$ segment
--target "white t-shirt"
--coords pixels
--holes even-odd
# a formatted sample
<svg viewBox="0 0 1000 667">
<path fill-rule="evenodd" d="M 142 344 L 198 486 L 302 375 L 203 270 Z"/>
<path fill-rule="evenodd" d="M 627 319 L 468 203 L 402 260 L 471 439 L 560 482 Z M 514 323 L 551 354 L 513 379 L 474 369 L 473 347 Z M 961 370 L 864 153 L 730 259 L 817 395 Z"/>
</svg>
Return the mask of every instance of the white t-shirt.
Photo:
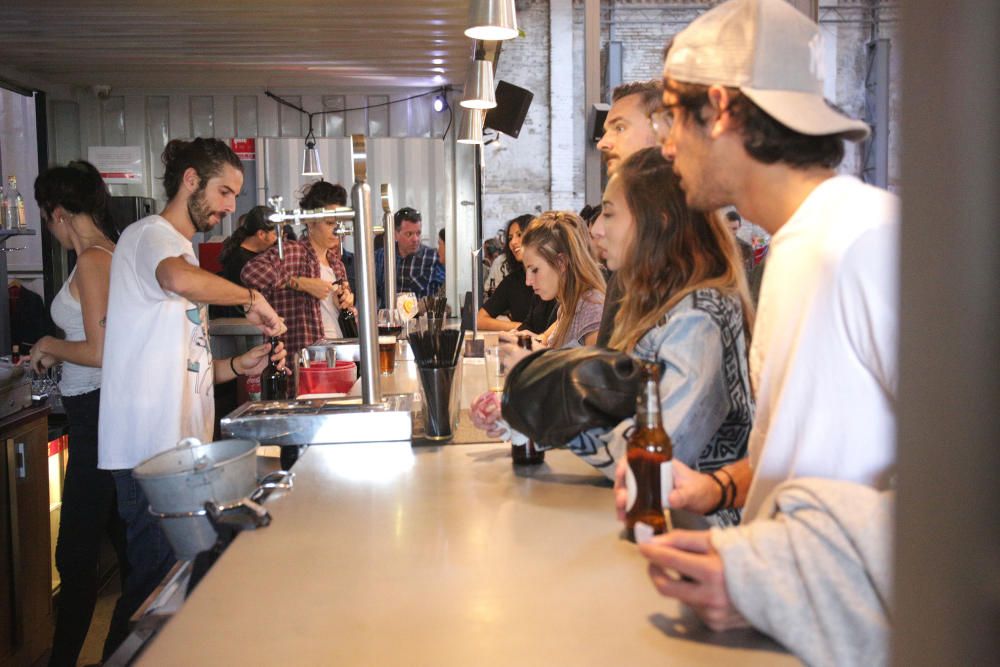
<svg viewBox="0 0 1000 667">
<path fill-rule="evenodd" d="M 341 338 L 342 335 L 338 320 L 340 311 L 335 302 L 337 298 L 332 291 L 326 298 L 320 301 L 320 308 L 323 327 L 323 337 L 332 339 Z M 331 267 L 320 264 L 320 278 L 329 283 L 336 282 L 337 278 Z"/>
<path fill-rule="evenodd" d="M 771 240 L 754 329 L 750 357 L 751 381 L 756 393 L 757 410 L 748 446 L 753 475 L 743 519 L 754 519 L 769 494 L 783 481 L 798 477 L 818 477 L 851 481 L 885 489 L 895 457 L 894 403 L 897 383 L 898 291 L 898 198 L 847 175 L 828 179 L 815 189 Z"/>
<path fill-rule="evenodd" d="M 207 308 L 161 288 L 154 274 L 159 263 L 170 257 L 180 257 L 197 266 L 191 242 L 162 217 L 153 215 L 132 224 L 122 234 L 112 260 L 106 334 L 104 343 L 103 372 L 99 427 L 99 469 L 131 469 L 144 460 L 175 446 L 181 438 L 193 436 L 207 442 L 212 439 L 214 420 L 212 358 L 207 330 Z"/>
</svg>

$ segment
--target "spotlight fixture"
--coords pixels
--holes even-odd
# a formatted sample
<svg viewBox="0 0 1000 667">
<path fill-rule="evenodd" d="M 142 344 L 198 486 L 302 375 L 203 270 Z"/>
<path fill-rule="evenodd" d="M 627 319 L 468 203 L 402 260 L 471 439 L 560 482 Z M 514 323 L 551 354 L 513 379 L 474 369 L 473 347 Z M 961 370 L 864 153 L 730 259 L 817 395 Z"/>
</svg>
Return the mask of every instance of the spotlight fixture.
<svg viewBox="0 0 1000 667">
<path fill-rule="evenodd" d="M 490 109 L 496 107 L 494 88 L 493 68 L 492 63 L 482 59 L 477 59 L 472 61 L 466 77 L 463 97 L 460 103 L 463 107 L 474 109 Z"/>
<path fill-rule="evenodd" d="M 485 113 L 482 109 L 463 108 L 458 131 L 457 142 L 468 144 L 483 144 L 483 126 Z"/>
<path fill-rule="evenodd" d="M 305 139 L 305 147 L 303 157 L 302 176 L 323 176 L 319 155 L 319 151 L 316 147 L 316 140 L 313 129 L 312 122 L 312 114 L 309 114 L 309 129 Z"/>
<path fill-rule="evenodd" d="M 433 108 L 435 112 L 441 112 L 445 110 L 448 105 L 446 99 L 443 94 L 439 94 L 434 97 L 433 102 Z"/>
<path fill-rule="evenodd" d="M 512 39 L 519 35 L 516 19 L 515 5 L 514 0 L 471 0 L 469 26 L 464 32 L 466 36 L 476 40 L 497 41 Z"/>
</svg>

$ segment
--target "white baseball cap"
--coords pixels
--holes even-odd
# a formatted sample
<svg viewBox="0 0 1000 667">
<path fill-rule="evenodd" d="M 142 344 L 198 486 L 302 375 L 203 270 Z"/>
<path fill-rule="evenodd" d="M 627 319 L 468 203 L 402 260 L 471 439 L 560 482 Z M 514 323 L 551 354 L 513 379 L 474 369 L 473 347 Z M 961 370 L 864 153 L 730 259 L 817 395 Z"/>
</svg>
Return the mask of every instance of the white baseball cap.
<svg viewBox="0 0 1000 667">
<path fill-rule="evenodd" d="M 702 15 L 675 36 L 664 65 L 664 75 L 679 82 L 735 87 L 773 118 L 790 129 L 806 135 L 842 134 L 851 141 L 861 141 L 871 133 L 868 124 L 845 115 L 828 104 L 823 95 L 822 37 L 818 25 L 784 0 L 729 0 Z"/>
</svg>

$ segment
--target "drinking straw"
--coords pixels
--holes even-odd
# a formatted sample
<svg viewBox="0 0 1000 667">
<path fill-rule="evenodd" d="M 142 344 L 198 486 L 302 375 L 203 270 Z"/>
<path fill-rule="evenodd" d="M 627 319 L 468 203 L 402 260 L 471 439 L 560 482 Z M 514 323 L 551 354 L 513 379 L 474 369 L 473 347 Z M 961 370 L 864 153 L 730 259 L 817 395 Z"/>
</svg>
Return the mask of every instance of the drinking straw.
<svg viewBox="0 0 1000 667">
<path fill-rule="evenodd" d="M 451 356 L 451 365 L 453 366 L 457 365 L 462 343 L 463 343 L 465 337 L 466 329 L 463 323 Z"/>
</svg>

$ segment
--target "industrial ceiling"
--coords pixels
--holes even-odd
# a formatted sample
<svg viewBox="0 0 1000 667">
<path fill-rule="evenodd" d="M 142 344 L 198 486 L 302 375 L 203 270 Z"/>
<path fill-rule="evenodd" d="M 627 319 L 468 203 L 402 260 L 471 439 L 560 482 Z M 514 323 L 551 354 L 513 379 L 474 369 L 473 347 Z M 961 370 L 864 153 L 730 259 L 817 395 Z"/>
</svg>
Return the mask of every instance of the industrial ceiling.
<svg viewBox="0 0 1000 667">
<path fill-rule="evenodd" d="M 422 88 L 462 83 L 473 44 L 463 33 L 468 16 L 468 0 L 162 0 L 153 3 L 148 0 L 4 0 L 0 5 L 0 66 L 52 84 L 90 87 L 103 84 L 118 89 L 182 88 L 218 91 L 252 87 L 367 91 L 391 88 Z"/>
</svg>

